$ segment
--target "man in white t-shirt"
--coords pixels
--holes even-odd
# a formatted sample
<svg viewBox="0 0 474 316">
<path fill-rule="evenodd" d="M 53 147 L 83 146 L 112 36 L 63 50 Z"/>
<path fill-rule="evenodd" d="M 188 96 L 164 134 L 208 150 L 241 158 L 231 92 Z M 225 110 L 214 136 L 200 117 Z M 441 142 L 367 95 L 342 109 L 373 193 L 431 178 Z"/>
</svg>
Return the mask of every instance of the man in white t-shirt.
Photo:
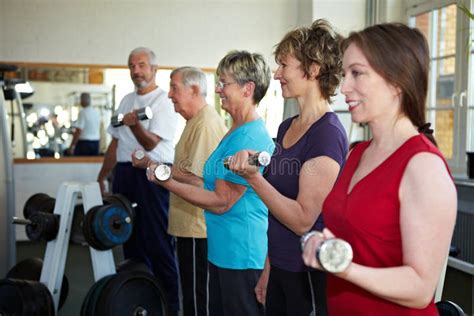
<svg viewBox="0 0 474 316">
<path fill-rule="evenodd" d="M 175 258 L 174 239 L 167 233 L 168 221 L 169 194 L 167 190 L 148 181 L 144 169 L 133 167 L 131 163 L 132 153 L 138 149 L 145 151 L 152 159 L 165 163 L 172 163 L 174 158 L 174 139 L 177 122 L 177 116 L 166 92 L 157 86 L 155 79 L 158 68 L 154 52 L 147 48 L 140 47 L 133 50 L 129 55 L 128 64 L 130 75 L 136 89 L 123 98 L 116 113 L 123 113 L 123 125 L 119 127 L 108 126 L 107 132 L 112 135 L 112 140 L 106 152 L 103 164 L 98 176 L 98 181 L 103 193 L 105 188 L 104 181 L 114 168 L 113 193 L 123 194 L 132 202 L 137 203 L 136 214 L 132 236 L 123 246 L 125 259 L 131 258 L 146 263 L 152 271 L 163 283 L 168 299 L 169 309 L 172 315 L 177 313 L 179 309 L 178 284 L 178 276 Z M 151 119 L 140 121 L 135 111 L 147 106 L 152 109 L 153 115 Z"/>
<path fill-rule="evenodd" d="M 70 146 L 67 151 L 68 155 L 85 156 L 95 156 L 99 154 L 100 126 L 100 116 L 97 110 L 91 106 L 91 97 L 89 93 L 81 93 L 80 98 L 80 103 L 82 108 L 79 113 L 78 120 L 73 122 L 72 126 L 74 129 L 73 138 Z"/>
</svg>

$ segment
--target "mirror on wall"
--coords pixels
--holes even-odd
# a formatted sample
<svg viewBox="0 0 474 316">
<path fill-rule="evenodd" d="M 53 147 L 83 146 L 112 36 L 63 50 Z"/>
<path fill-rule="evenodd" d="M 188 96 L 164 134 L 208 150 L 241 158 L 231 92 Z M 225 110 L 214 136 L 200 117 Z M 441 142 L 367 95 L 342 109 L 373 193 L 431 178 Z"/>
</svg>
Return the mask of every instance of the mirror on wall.
<svg viewBox="0 0 474 316">
<path fill-rule="evenodd" d="M 29 97 L 19 100 L 22 105 L 17 105 L 15 100 L 7 101 L 6 105 L 11 133 L 14 158 L 38 159 L 45 157 L 52 157 L 59 158 L 64 157 L 72 139 L 72 122 L 77 120 L 80 108 L 80 96 L 84 91 L 91 95 L 91 105 L 99 111 L 101 124 L 100 153 L 104 154 L 111 137 L 106 133 L 106 129 L 115 110 L 119 105 L 122 98 L 134 89 L 130 76 L 128 68 L 115 66 L 40 64 L 18 63 L 18 71 L 6 73 L 6 77 L 21 79 L 28 83 L 32 91 Z M 269 90 L 258 106 L 257 110 L 266 123 L 272 137 L 276 137 L 277 129 L 282 120 L 284 103 L 279 82 L 272 79 Z M 224 111 L 220 110 L 220 99 L 214 90 L 216 78 L 214 69 L 203 69 L 207 76 L 207 103 L 219 110 L 220 114 L 227 118 L 227 122 L 230 126 L 230 118 Z M 157 83 L 164 91 L 169 91 L 169 78 L 172 68 L 159 68 L 156 79 Z M 177 134 L 175 139 L 176 143 L 186 122 L 180 117 Z M 15 88 L 20 91 L 20 85 Z"/>
<path fill-rule="evenodd" d="M 72 132 L 71 123 L 77 119 L 80 106 L 80 94 L 87 91 L 91 96 L 91 106 L 97 109 L 100 116 L 101 126 L 101 142 L 106 143 L 105 127 L 115 107 L 117 83 L 105 80 L 108 69 L 99 67 L 72 66 L 66 65 L 36 65 L 20 64 L 15 72 L 4 73 L 7 81 L 21 80 L 27 83 L 27 87 L 30 91 L 30 95 L 26 98 L 7 98 L 5 106 L 8 117 L 8 121 L 14 158 L 24 158 L 33 159 L 45 157 L 53 157 L 58 158 L 63 157 L 72 139 Z M 18 85 L 14 85 L 15 92 L 22 92 L 25 87 Z M 128 73 L 126 69 L 116 69 L 123 72 Z"/>
<path fill-rule="evenodd" d="M 78 117 L 80 106 L 80 95 L 85 92 L 90 94 L 92 107 L 96 108 L 100 116 L 100 152 L 104 153 L 107 145 L 110 140 L 106 130 L 114 111 L 118 106 L 122 97 L 134 89 L 133 84 L 130 79 L 129 72 L 126 67 L 110 67 L 74 65 L 58 65 L 50 64 L 46 65 L 28 64 L 20 63 L 17 71 L 6 73 L 5 77 L 12 82 L 22 80 L 27 82 L 32 92 L 28 98 L 6 100 L 6 109 L 14 158 L 21 158 L 36 159 L 46 157 L 60 158 L 65 156 L 71 142 L 73 133 L 72 124 Z M 167 90 L 169 70 L 160 70 L 157 81 L 161 81 Z M 14 88 L 18 92 L 23 88 L 17 84 Z"/>
</svg>

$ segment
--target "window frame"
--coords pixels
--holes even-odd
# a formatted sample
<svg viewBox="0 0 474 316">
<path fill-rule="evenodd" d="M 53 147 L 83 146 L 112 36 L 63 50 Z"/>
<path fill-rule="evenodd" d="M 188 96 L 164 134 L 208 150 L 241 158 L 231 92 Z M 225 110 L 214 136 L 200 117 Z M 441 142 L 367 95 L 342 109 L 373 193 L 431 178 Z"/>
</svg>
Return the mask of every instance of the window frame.
<svg viewBox="0 0 474 316">
<path fill-rule="evenodd" d="M 472 23 L 466 15 L 459 8 L 460 4 L 472 9 L 472 0 L 440 0 L 417 3 L 420 0 L 408 0 L 406 3 L 406 20 L 409 25 L 413 25 L 412 20 L 415 16 L 433 11 L 453 4 L 457 6 L 456 19 L 456 35 L 455 52 L 454 91 L 451 97 L 451 106 L 431 106 L 434 91 L 431 87 L 436 84 L 436 79 L 430 76 L 427 102 L 427 116 L 429 111 L 440 111 L 453 110 L 453 140 L 452 155 L 451 159 L 447 159 L 448 164 L 454 174 L 466 174 L 467 164 L 466 151 L 468 151 L 468 134 L 473 131 L 468 130 L 468 100 L 474 99 L 474 91 L 468 91 L 470 76 L 474 77 L 474 73 L 469 74 L 470 59 L 472 56 L 472 46 L 467 54 L 465 48 L 469 38 L 469 31 Z M 430 66 L 430 73 L 433 73 L 433 67 L 437 66 L 433 62 Z M 430 59 L 433 60 L 434 52 L 430 52 Z M 427 40 L 433 40 L 433 37 Z M 473 121 L 470 126 L 474 125 Z"/>
</svg>

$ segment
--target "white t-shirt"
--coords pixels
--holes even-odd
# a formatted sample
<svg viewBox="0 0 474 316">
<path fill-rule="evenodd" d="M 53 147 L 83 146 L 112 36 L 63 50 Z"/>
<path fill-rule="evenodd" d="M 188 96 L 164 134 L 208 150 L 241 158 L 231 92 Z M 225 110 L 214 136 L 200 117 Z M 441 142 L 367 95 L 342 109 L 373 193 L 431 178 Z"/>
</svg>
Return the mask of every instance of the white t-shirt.
<svg viewBox="0 0 474 316">
<path fill-rule="evenodd" d="M 126 95 L 122 100 L 115 114 L 121 113 L 125 114 L 138 109 L 148 106 L 152 109 L 153 115 L 152 119 L 138 122 L 147 130 L 155 134 L 161 138 L 157 146 L 152 151 L 147 152 L 151 159 L 165 163 L 172 163 L 174 159 L 174 145 L 173 141 L 176 129 L 177 121 L 177 115 L 174 110 L 174 106 L 169 99 L 166 92 L 159 88 L 156 89 L 144 95 L 139 95 L 135 92 Z M 116 128 L 109 124 L 107 131 L 112 137 L 118 139 L 117 158 L 117 162 L 131 162 L 131 156 L 133 152 L 138 149 L 145 150 L 136 139 L 129 127 L 124 125 Z"/>
<path fill-rule="evenodd" d="M 87 107 L 82 109 L 79 113 L 77 121 L 73 122 L 72 126 L 81 129 L 81 133 L 79 139 L 79 140 L 83 140 L 98 141 L 100 138 L 100 116 L 98 111 L 90 105 Z"/>
</svg>

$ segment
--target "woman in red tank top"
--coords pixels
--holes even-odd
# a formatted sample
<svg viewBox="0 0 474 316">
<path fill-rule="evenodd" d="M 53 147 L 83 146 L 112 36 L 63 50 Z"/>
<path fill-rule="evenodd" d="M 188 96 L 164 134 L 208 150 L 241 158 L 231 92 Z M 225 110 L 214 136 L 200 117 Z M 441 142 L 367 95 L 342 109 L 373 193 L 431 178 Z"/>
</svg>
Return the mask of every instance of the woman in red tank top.
<svg viewBox="0 0 474 316">
<path fill-rule="evenodd" d="M 368 124 L 373 136 L 372 140 L 357 145 L 350 154 L 345 167 L 335 186 L 323 204 L 323 212 L 327 229 L 306 241 L 303 257 L 307 265 L 320 268 L 315 256 L 316 247 L 324 240 L 335 236 L 350 242 L 354 254 L 352 263 L 342 272 L 328 275 L 328 309 L 330 315 L 438 315 L 433 299 L 437 283 L 446 258 L 454 227 L 456 212 L 456 191 L 445 160 L 436 147 L 431 134 L 424 136 L 425 131 L 433 132 L 426 125 L 425 112 L 429 63 L 429 52 L 427 43 L 421 32 L 401 24 L 380 24 L 350 35 L 342 44 L 344 78 L 341 90 L 345 96 L 353 122 Z"/>
</svg>

